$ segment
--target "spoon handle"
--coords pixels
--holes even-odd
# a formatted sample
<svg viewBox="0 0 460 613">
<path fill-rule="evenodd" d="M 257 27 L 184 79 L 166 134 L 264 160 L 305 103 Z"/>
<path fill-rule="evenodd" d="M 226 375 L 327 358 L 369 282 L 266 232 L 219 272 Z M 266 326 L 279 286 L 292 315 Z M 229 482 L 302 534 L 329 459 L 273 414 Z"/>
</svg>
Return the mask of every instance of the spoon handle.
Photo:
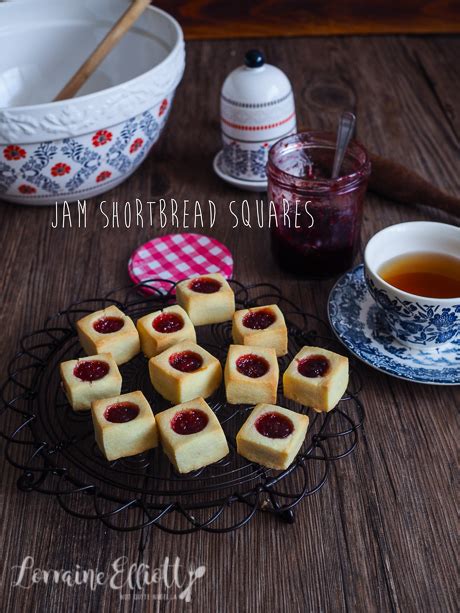
<svg viewBox="0 0 460 613">
<path fill-rule="evenodd" d="M 345 153 L 355 128 L 356 118 L 354 114 L 350 112 L 343 112 L 340 118 L 337 136 L 336 148 L 333 166 L 332 177 L 334 179 L 338 178 L 343 161 Z"/>
</svg>

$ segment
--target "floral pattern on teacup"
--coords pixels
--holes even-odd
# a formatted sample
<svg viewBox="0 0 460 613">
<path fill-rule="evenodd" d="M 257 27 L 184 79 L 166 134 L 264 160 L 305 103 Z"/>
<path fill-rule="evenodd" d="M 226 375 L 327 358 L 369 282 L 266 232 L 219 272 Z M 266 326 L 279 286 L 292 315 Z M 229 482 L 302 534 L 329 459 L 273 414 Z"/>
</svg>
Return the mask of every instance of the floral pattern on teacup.
<svg viewBox="0 0 460 613">
<path fill-rule="evenodd" d="M 403 345 L 396 340 L 385 317 L 384 311 L 371 296 L 365 281 L 363 265 L 359 265 L 347 273 L 336 283 L 329 296 L 328 307 L 329 320 L 334 331 L 347 348 L 360 359 L 378 370 L 403 379 L 431 384 L 454 385 L 460 384 L 460 336 L 451 342 L 434 347 L 420 347 L 412 348 Z"/>
<path fill-rule="evenodd" d="M 377 287 L 371 278 L 366 274 L 366 283 L 373 298 L 383 311 L 386 319 L 391 328 L 393 333 L 400 341 L 422 346 L 441 344 L 453 340 L 460 329 L 460 303 L 452 306 L 429 305 L 410 300 L 403 300 L 395 296 L 390 298 L 386 290 Z"/>
</svg>

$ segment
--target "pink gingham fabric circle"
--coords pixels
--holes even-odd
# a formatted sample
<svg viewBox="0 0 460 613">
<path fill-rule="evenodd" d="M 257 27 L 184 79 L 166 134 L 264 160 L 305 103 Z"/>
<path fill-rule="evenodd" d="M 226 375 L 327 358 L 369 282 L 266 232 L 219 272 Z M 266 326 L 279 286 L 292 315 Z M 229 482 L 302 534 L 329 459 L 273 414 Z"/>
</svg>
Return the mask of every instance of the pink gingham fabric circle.
<svg viewBox="0 0 460 613">
<path fill-rule="evenodd" d="M 233 271 L 233 257 L 227 247 L 215 239 L 204 235 L 187 233 L 162 236 L 149 241 L 136 249 L 131 256 L 128 265 L 129 274 L 134 283 L 140 283 L 152 279 L 163 279 L 174 282 L 196 275 L 215 273 L 220 273 L 226 278 L 231 278 Z M 155 287 L 162 290 L 169 290 L 171 286 L 169 283 L 156 283 Z M 146 286 L 143 290 L 147 293 L 153 293 Z"/>
</svg>

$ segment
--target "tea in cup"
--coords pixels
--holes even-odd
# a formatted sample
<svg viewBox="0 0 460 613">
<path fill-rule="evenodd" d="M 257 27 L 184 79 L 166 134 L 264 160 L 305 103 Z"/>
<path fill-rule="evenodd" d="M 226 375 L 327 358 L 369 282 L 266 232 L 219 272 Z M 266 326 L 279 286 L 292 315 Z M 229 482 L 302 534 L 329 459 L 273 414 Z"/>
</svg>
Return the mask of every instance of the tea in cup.
<svg viewBox="0 0 460 613">
<path fill-rule="evenodd" d="M 391 226 L 377 233 L 367 244 L 364 256 L 366 282 L 371 295 L 382 310 L 394 337 L 404 345 L 417 348 L 436 347 L 454 340 L 460 331 L 460 228 L 446 224 L 431 222 L 409 222 Z"/>
</svg>

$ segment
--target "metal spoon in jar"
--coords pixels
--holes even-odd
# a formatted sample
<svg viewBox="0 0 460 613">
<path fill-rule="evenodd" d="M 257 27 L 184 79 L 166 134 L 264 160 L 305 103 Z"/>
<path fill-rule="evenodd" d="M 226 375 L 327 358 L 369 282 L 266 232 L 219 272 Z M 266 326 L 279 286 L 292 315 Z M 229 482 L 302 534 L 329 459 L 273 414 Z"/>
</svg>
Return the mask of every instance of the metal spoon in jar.
<svg viewBox="0 0 460 613">
<path fill-rule="evenodd" d="M 332 179 L 338 178 L 345 154 L 347 148 L 353 134 L 356 122 L 356 118 L 354 114 L 350 112 L 343 112 L 340 118 L 337 134 L 336 148 L 333 166 Z"/>
</svg>

